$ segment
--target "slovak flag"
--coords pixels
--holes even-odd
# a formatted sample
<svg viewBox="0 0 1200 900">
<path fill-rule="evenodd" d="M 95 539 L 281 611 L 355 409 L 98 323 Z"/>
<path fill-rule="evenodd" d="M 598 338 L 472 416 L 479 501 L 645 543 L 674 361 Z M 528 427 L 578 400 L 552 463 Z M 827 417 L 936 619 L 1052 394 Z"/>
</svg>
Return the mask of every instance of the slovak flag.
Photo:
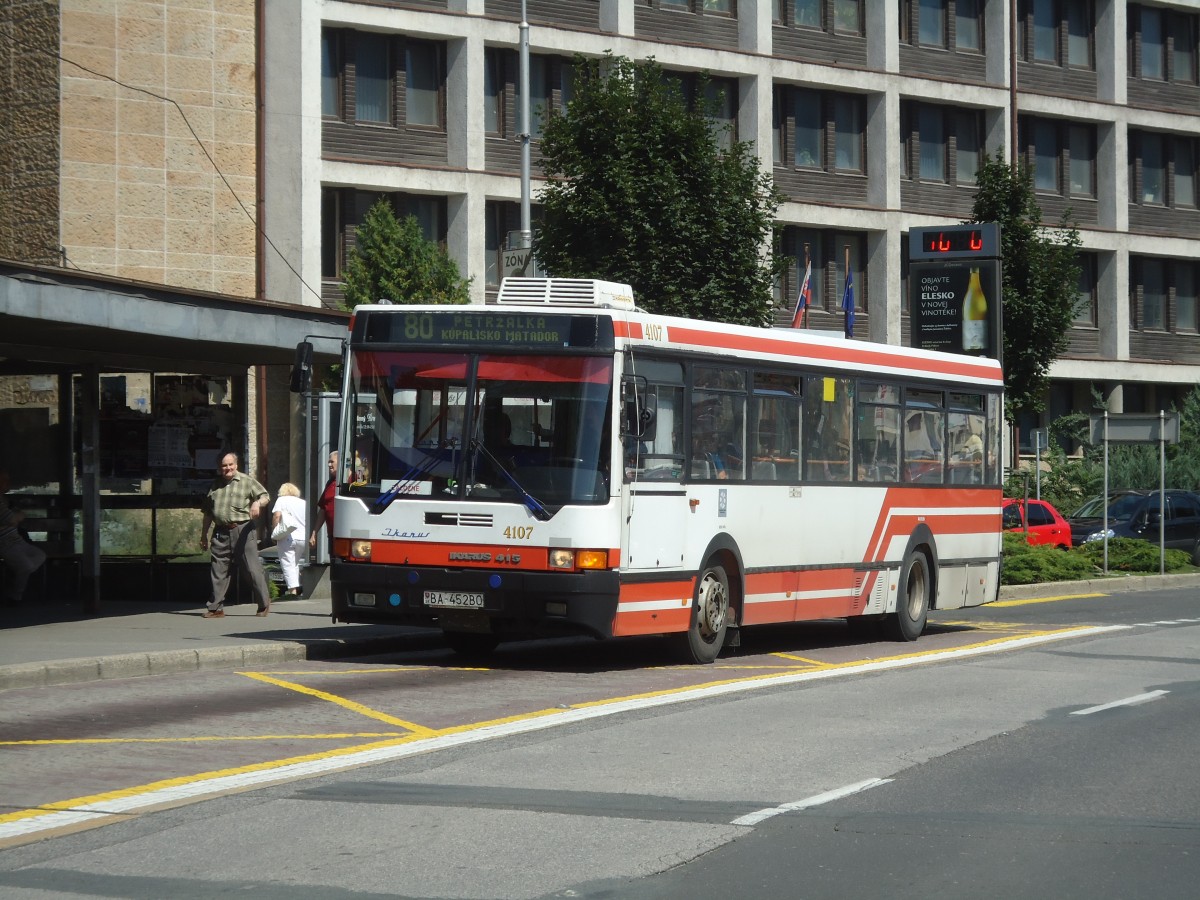
<svg viewBox="0 0 1200 900">
<path fill-rule="evenodd" d="M 853 335 L 853 331 L 855 316 L 855 304 L 854 299 L 853 276 L 851 271 L 847 270 L 844 292 L 841 304 L 845 314 L 845 337 L 850 339 Z"/>
<path fill-rule="evenodd" d="M 807 309 L 811 302 L 811 261 L 807 264 L 806 269 L 799 292 L 791 327 L 794 328 L 799 328 L 803 322 Z"/>
</svg>

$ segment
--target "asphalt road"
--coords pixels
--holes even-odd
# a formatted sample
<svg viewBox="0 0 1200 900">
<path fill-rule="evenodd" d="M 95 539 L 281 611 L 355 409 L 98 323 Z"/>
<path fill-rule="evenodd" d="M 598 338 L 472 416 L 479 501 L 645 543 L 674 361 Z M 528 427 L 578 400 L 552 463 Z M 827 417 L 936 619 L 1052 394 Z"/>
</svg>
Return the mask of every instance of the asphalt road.
<svg viewBox="0 0 1200 900">
<path fill-rule="evenodd" d="M 932 896 L 1191 897 L 1200 872 L 1200 789 L 1192 776 L 1199 723 L 1195 682 L 1200 601 L 1191 590 L 988 607 L 936 618 L 933 631 L 914 646 L 862 641 L 836 622 L 746 634 L 742 651 L 712 667 L 672 667 L 649 642 L 544 644 L 510 648 L 488 669 L 463 669 L 437 650 L 351 663 L 300 663 L 288 672 L 216 672 L 5 693 L 0 787 L 8 816 L 39 806 L 57 825 L 12 837 L 0 857 L 0 893 L 7 897 L 208 897 L 228 891 L 259 897 L 761 897 Z"/>
</svg>

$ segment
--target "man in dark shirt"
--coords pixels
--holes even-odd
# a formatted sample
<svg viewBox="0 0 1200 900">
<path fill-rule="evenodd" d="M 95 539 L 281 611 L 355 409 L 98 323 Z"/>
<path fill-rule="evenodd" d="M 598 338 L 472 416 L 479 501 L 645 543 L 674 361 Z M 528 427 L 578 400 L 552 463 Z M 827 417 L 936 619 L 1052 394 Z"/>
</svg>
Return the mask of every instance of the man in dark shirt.
<svg viewBox="0 0 1200 900">
<path fill-rule="evenodd" d="M 200 542 L 201 549 L 211 549 L 211 567 L 212 598 L 208 603 L 203 618 L 221 618 L 225 616 L 224 603 L 229 584 L 231 566 L 237 566 L 249 578 L 258 609 L 256 616 L 265 617 L 269 611 L 269 592 L 258 549 L 256 522 L 262 508 L 269 500 L 269 493 L 254 478 L 238 471 L 238 457 L 229 452 L 220 461 L 220 473 L 202 502 L 203 520 Z M 210 526 L 212 530 L 211 545 L 209 539 Z"/>
</svg>

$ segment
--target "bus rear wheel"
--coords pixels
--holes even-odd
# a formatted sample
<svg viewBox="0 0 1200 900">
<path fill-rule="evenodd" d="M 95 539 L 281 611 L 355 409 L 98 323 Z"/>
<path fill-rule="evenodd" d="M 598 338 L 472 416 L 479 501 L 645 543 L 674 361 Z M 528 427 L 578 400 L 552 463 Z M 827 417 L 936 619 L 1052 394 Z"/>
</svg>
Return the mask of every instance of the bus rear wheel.
<svg viewBox="0 0 1200 900">
<path fill-rule="evenodd" d="M 446 644 L 458 655 L 470 658 L 484 657 L 492 653 L 499 644 L 499 637 L 493 634 L 487 633 L 446 631 L 442 633 Z"/>
<path fill-rule="evenodd" d="M 886 618 L 886 630 L 891 639 L 899 641 L 915 641 L 925 630 L 930 604 L 932 585 L 930 565 L 926 555 L 918 550 L 906 559 L 902 572 L 896 612 Z"/>
<path fill-rule="evenodd" d="M 699 577 L 693 607 L 691 623 L 687 634 L 679 636 L 681 655 L 686 662 L 709 664 L 716 660 L 723 646 L 728 629 L 730 613 L 730 600 L 729 579 L 725 569 L 719 564 L 705 565 Z"/>
</svg>

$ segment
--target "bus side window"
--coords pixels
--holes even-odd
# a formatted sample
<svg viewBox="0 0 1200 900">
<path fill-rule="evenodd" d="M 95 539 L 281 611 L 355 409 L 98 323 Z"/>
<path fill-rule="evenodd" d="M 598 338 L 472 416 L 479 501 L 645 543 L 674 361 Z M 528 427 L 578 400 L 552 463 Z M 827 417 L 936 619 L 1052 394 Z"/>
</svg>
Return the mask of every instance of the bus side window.
<svg viewBox="0 0 1200 900">
<path fill-rule="evenodd" d="M 852 479 L 851 461 L 852 457 L 851 430 L 854 390 L 854 380 L 827 376 L 807 376 L 804 387 L 804 431 L 806 438 L 804 458 L 804 478 L 811 481 L 844 482 Z"/>
</svg>

